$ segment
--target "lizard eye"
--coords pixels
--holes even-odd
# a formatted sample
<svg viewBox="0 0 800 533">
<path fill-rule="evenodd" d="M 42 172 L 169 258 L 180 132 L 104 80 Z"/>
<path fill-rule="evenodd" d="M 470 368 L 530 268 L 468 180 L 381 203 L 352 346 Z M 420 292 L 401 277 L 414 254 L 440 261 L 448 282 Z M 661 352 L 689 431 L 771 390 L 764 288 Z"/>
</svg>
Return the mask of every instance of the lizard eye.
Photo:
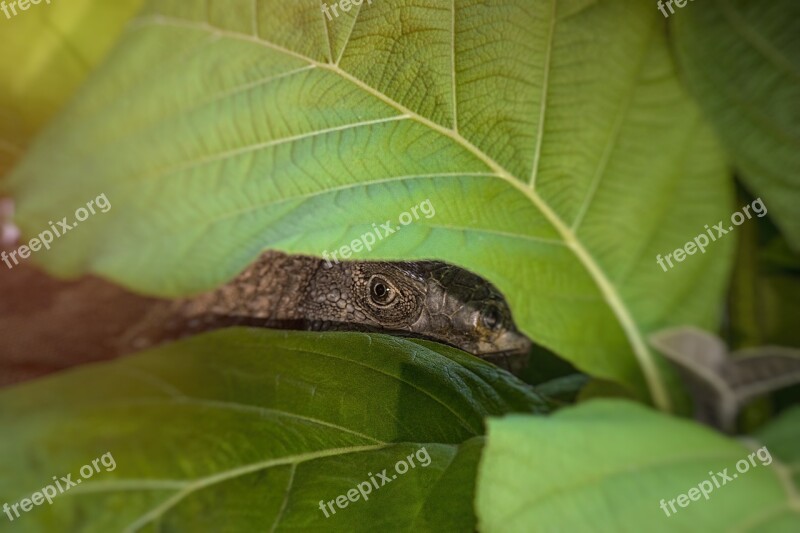
<svg viewBox="0 0 800 533">
<path fill-rule="evenodd" d="M 391 304 L 395 299 L 397 295 L 397 291 L 388 281 L 381 277 L 377 276 L 373 276 L 370 280 L 369 289 L 372 302 L 380 306 L 385 306 Z"/>
</svg>

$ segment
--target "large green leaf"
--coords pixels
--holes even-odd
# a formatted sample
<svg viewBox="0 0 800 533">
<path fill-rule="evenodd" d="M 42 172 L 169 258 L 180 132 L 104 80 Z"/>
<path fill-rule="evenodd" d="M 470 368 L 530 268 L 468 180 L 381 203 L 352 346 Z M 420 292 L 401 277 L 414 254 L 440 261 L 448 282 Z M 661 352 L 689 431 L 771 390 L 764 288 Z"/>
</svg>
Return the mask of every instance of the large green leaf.
<svg viewBox="0 0 800 533">
<path fill-rule="evenodd" d="M 745 445 L 689 421 L 669 417 L 629 402 L 603 399 L 563 410 L 549 418 L 514 415 L 501 420 L 490 420 L 487 440 L 479 472 L 476 502 L 480 530 L 485 532 L 584 531 L 635 532 L 639 531 L 784 532 L 797 531 L 800 524 L 800 494 L 790 472 L 797 466 L 797 435 L 798 409 L 779 422 L 781 427 L 765 435 L 764 443 L 750 442 Z M 726 482 L 721 472 L 730 477 Z"/>
<path fill-rule="evenodd" d="M 0 12 L 0 75 L 0 177 L 23 152 L 34 135 L 72 95 L 91 69 L 104 57 L 120 34 L 123 25 L 142 4 L 142 0 L 116 0 L 112 2 L 98 0 L 40 1 L 37 5 L 29 3 L 26 11 L 17 8 L 17 15 L 13 17 L 9 1 L 5 4 L 10 18 Z"/>
<path fill-rule="evenodd" d="M 696 3 L 673 18 L 676 48 L 688 84 L 712 120 L 748 186 L 756 196 L 761 196 L 773 218 L 785 233 L 795 250 L 800 250 L 800 175 L 800 33 L 800 4 L 795 0 L 710 0 Z"/>
<path fill-rule="evenodd" d="M 234 329 L 198 337 L 115 362 L 85 368 L 0 392 L 0 423 L 4 435 L 0 445 L 0 502 L 14 503 L 47 485 L 54 475 L 80 477 L 79 468 L 109 451 L 118 467 L 108 472 L 104 469 L 47 505 L 35 508 L 14 521 L 15 530 L 52 531 L 115 531 L 127 526 L 187 531 L 263 531 L 273 525 L 273 530 L 370 531 L 381 525 L 399 530 L 473 530 L 472 498 L 484 417 L 512 411 L 545 410 L 545 403 L 527 387 L 503 371 L 454 349 L 386 336 L 349 333 L 327 334 Z M 386 467 L 391 477 L 396 462 L 425 446 L 431 463 L 410 470 L 373 494 L 326 519 L 318 502 L 332 500 Z"/>
<path fill-rule="evenodd" d="M 236 275 L 265 248 L 316 254 L 336 249 L 388 220 L 396 226 L 400 214 L 429 198 L 436 214 L 400 229 L 357 258 L 438 258 L 462 265 L 492 280 L 508 295 L 518 323 L 527 334 L 590 373 L 624 383 L 645 397 L 648 386 L 659 406 L 669 404 L 662 369 L 643 339 L 649 331 L 677 324 L 715 325 L 734 239 L 723 240 L 664 273 L 655 258 L 679 247 L 731 211 L 731 189 L 715 139 L 676 79 L 659 12 L 638 0 L 504 0 L 487 4 L 468 1 L 424 0 L 368 2 L 327 22 L 317 0 L 225 1 L 157 1 L 129 30 L 114 54 L 38 143 L 12 177 L 11 185 L 19 200 L 19 224 L 30 236 L 105 192 L 114 208 L 83 223 L 35 259 L 59 275 L 97 272 L 143 292 L 178 296 L 215 286 Z"/>
</svg>

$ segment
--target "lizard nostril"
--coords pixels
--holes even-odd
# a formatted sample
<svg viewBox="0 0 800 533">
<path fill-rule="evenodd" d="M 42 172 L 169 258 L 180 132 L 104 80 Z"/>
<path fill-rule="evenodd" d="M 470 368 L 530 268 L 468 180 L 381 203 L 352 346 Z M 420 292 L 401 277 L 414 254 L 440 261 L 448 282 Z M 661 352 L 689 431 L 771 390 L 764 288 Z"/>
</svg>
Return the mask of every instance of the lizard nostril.
<svg viewBox="0 0 800 533">
<path fill-rule="evenodd" d="M 483 325 L 490 330 L 494 330 L 500 327 L 502 320 L 499 310 L 496 307 L 492 306 L 483 313 L 482 318 Z"/>
</svg>

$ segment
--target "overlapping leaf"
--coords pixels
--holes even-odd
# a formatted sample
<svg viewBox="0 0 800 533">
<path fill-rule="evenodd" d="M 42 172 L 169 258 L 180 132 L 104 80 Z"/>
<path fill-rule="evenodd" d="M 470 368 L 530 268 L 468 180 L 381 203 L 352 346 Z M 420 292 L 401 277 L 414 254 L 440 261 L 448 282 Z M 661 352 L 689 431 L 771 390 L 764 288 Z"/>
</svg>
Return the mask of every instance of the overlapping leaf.
<svg viewBox="0 0 800 533">
<path fill-rule="evenodd" d="M 796 531 L 800 523 L 800 497 L 793 472 L 797 466 L 796 430 L 800 409 L 787 414 L 762 435 L 763 442 L 752 441 L 745 445 L 692 422 L 668 417 L 629 402 L 602 400 L 563 410 L 549 418 L 516 416 L 490 421 L 487 441 L 478 479 L 477 508 L 481 532 L 588 531 L 630 532 L 641 531 L 784 532 Z M 698 487 L 702 484 L 705 494 Z"/>
<path fill-rule="evenodd" d="M 70 97 L 91 70 L 109 50 L 117 38 L 126 20 L 131 17 L 142 4 L 142 0 L 129 0 L 110 2 L 94 0 L 73 0 L 69 2 L 54 1 L 29 3 L 24 11 L 16 2 L 6 2 L 5 13 L 0 14 L 0 49 L 4 50 L 0 57 L 0 177 L 6 172 L 25 150 L 34 135 Z"/>
<path fill-rule="evenodd" d="M 117 468 L 102 468 L 82 483 L 14 520 L 13 531 L 148 531 L 154 528 L 184 530 L 237 530 L 372 531 L 382 526 L 411 531 L 465 531 L 474 529 L 472 502 L 476 466 L 482 446 L 483 418 L 512 411 L 546 411 L 543 400 L 507 373 L 454 349 L 379 335 L 295 333 L 234 329 L 206 335 L 111 363 L 89 367 L 0 392 L 0 421 L 5 435 L 0 442 L 0 501 L 15 503 L 64 475 L 80 480 L 79 468 L 110 452 Z M 429 465 L 418 464 L 371 494 L 326 518 L 318 505 L 332 500 L 386 468 L 391 478 L 397 463 L 424 447 L 429 455 Z"/>
<path fill-rule="evenodd" d="M 668 253 L 730 213 L 729 183 L 713 137 L 676 79 L 658 10 L 637 0 L 506 0 L 490 3 L 444 0 L 369 1 L 328 19 L 316 0 L 223 1 L 154 1 L 127 33 L 116 51 L 12 176 L 11 186 L 20 201 L 19 225 L 31 236 L 103 192 L 114 205 L 110 214 L 84 222 L 37 259 L 62 276 L 94 271 L 147 293 L 178 295 L 209 288 L 228 280 L 266 248 L 315 254 L 336 250 L 387 221 L 396 228 L 401 214 L 429 199 L 436 216 L 421 217 L 356 255 L 360 258 L 437 258 L 463 265 L 495 282 L 508 297 L 523 331 L 592 374 L 627 384 L 645 395 L 645 381 L 661 406 L 668 404 L 660 368 L 644 340 L 646 332 L 675 324 L 712 325 L 728 269 L 732 239 L 722 240 L 666 273 L 656 265 L 655 255 Z"/>
</svg>

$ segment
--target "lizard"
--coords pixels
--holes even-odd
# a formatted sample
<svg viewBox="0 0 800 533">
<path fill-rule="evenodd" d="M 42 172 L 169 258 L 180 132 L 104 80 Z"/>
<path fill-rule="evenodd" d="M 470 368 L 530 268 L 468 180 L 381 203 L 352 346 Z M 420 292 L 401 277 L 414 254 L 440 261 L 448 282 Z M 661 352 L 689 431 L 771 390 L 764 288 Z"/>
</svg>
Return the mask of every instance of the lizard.
<svg viewBox="0 0 800 533">
<path fill-rule="evenodd" d="M 489 282 L 465 269 L 440 261 L 389 262 L 385 261 L 350 261 L 332 262 L 310 256 L 267 251 L 232 281 L 216 289 L 186 299 L 160 302 L 120 338 L 120 352 L 128 352 L 184 336 L 223 327 L 238 325 L 317 331 L 355 331 L 378 332 L 432 340 L 458 348 L 517 374 L 525 368 L 532 343 L 515 325 L 508 304 L 498 289 Z"/>
</svg>

